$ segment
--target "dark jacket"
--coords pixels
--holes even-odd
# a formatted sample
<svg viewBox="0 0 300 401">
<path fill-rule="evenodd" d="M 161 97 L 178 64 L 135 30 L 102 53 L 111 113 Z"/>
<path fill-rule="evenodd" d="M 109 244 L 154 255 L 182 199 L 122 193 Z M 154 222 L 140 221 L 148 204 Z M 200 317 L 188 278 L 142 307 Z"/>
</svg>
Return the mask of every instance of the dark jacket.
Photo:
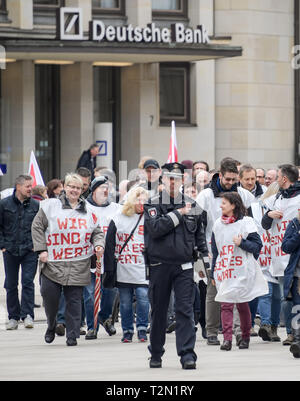
<svg viewBox="0 0 300 401">
<path fill-rule="evenodd" d="M 91 150 L 87 150 L 83 152 L 78 161 L 76 169 L 81 168 L 79 167 L 84 167 L 91 171 L 92 176 L 91 178 L 93 181 L 94 175 L 94 170 L 96 167 L 96 157 L 92 157 L 90 151 Z"/>
<path fill-rule="evenodd" d="M 193 253 L 195 246 L 206 257 L 208 253 L 201 215 L 202 211 L 195 201 L 181 194 L 174 200 L 171 199 L 169 203 L 165 204 L 164 200 L 170 198 L 164 190 L 162 193 L 153 198 L 144 206 L 145 210 L 145 244 L 150 264 L 155 264 L 159 263 L 179 265 L 187 263 L 193 262 Z M 183 216 L 176 210 L 185 207 L 186 203 L 192 203 L 192 209 L 189 215 Z"/>
<path fill-rule="evenodd" d="M 282 249 L 286 254 L 291 254 L 288 265 L 284 273 L 284 297 L 287 298 L 293 282 L 294 273 L 298 265 L 300 258 L 300 223 L 298 218 L 294 218 L 289 224 L 285 233 L 282 244 Z"/>
<path fill-rule="evenodd" d="M 277 195 L 276 196 L 276 200 L 281 196 L 286 199 L 294 198 L 300 194 L 300 183 L 299 181 L 289 187 L 288 189 L 279 191 Z M 269 209 L 265 214 L 262 219 L 262 226 L 265 230 L 269 230 L 272 226 L 273 220 L 272 218 L 268 216 L 268 214 L 271 210 Z"/>
<path fill-rule="evenodd" d="M 27 253 L 33 250 L 33 245 L 31 233 L 31 228 L 32 222 L 39 209 L 39 202 L 31 198 L 27 199 L 22 203 L 19 200 L 15 195 L 15 191 L 12 195 L 0 201 L 0 249 L 4 248 L 10 253 L 15 256 L 23 256 Z"/>
<path fill-rule="evenodd" d="M 246 252 L 251 253 L 252 253 L 256 260 L 259 258 L 260 252 L 263 246 L 261 239 L 258 233 L 250 233 L 246 239 L 242 239 L 242 241 L 239 247 Z M 212 235 L 212 241 L 211 246 L 213 257 L 211 273 L 211 277 L 213 280 L 214 276 L 214 270 L 215 266 L 219 253 L 216 245 L 214 232 Z"/>
</svg>

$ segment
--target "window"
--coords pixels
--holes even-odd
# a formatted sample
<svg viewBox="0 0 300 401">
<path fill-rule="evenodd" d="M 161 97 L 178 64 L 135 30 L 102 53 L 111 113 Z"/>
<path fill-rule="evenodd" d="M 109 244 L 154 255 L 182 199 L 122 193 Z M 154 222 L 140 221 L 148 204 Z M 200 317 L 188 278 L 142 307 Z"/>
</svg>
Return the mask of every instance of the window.
<svg viewBox="0 0 300 401">
<path fill-rule="evenodd" d="M 186 124 L 190 124 L 190 65 L 187 63 L 175 63 L 171 64 L 165 63 L 160 63 L 160 121 L 161 125 L 169 125 L 173 119 L 178 123 Z"/>
<path fill-rule="evenodd" d="M 58 8 L 64 6 L 65 1 L 63 0 L 33 0 L 33 5 L 35 9 L 44 9 L 42 10 L 49 9 Z"/>
<path fill-rule="evenodd" d="M 0 0 L 0 11 L 1 13 L 6 12 L 6 0 Z"/>
<path fill-rule="evenodd" d="M 180 17 L 187 18 L 188 14 L 188 7 L 187 0 L 152 0 L 152 11 L 153 17 L 167 17 L 176 18 Z"/>
<path fill-rule="evenodd" d="M 36 25 L 43 25 L 48 26 L 50 25 L 55 26 L 56 24 L 56 13 L 59 8 L 65 6 L 65 0 L 33 0 L 34 23 Z"/>
<path fill-rule="evenodd" d="M 92 3 L 93 13 L 100 14 L 110 14 L 125 15 L 125 0 L 92 0 Z"/>
</svg>

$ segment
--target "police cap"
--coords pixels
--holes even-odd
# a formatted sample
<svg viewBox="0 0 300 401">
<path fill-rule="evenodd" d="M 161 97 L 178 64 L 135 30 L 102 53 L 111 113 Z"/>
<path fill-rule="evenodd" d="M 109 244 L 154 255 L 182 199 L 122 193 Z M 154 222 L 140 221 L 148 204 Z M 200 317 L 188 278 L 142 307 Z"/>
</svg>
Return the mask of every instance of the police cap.
<svg viewBox="0 0 300 401">
<path fill-rule="evenodd" d="M 183 178 L 185 167 L 184 165 L 176 162 L 177 163 L 168 163 L 162 166 L 163 171 L 163 175 L 164 175 L 171 178 Z"/>
</svg>

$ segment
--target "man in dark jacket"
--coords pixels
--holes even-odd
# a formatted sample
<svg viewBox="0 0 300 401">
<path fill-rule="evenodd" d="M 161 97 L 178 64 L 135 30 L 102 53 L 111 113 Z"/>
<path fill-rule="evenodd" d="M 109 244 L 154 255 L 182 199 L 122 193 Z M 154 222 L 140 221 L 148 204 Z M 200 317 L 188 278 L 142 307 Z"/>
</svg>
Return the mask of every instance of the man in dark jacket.
<svg viewBox="0 0 300 401">
<path fill-rule="evenodd" d="M 92 144 L 89 149 L 83 152 L 77 164 L 76 170 L 77 170 L 81 167 L 84 167 L 88 169 L 91 173 L 91 180 L 95 179 L 94 178 L 94 170 L 96 167 L 96 158 L 99 152 L 99 148 L 98 144 Z"/>
<path fill-rule="evenodd" d="M 149 350 L 152 356 L 150 363 L 150 368 L 161 368 L 161 358 L 164 353 L 164 346 L 166 333 L 167 315 L 171 290 L 174 289 L 176 306 L 176 340 L 177 352 L 180 357 L 183 369 L 195 369 L 197 357 L 194 350 L 196 335 L 193 314 L 194 290 L 193 273 L 193 252 L 196 246 L 206 258 L 208 254 L 201 216 L 202 211 L 196 202 L 180 193 L 180 188 L 183 183 L 184 166 L 177 163 L 171 163 L 163 166 L 163 181 L 165 188 L 162 193 L 151 199 L 145 206 L 145 245 L 149 268 L 149 296 L 151 304 L 151 315 L 152 319 Z"/>
<path fill-rule="evenodd" d="M 32 222 L 39 209 L 39 203 L 31 198 L 33 181 L 31 176 L 25 175 L 20 175 L 16 180 L 14 194 L 0 201 L 0 248 L 3 253 L 5 272 L 5 287 L 7 294 L 7 306 L 9 321 L 7 325 L 7 330 L 14 330 L 18 328 L 18 320 L 23 319 L 26 328 L 33 328 L 34 312 L 34 280 L 37 268 L 37 256 L 33 251 L 33 246 L 31 234 L 31 228 Z M 20 265 L 22 269 L 22 294 L 21 305 L 18 296 L 18 277 Z"/>
</svg>

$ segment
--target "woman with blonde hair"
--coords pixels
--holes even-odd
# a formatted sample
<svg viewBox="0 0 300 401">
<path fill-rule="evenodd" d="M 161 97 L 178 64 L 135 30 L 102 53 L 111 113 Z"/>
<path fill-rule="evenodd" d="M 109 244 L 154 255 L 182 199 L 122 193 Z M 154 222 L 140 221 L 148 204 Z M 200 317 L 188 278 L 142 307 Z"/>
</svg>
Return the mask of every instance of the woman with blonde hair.
<svg viewBox="0 0 300 401">
<path fill-rule="evenodd" d="M 122 342 L 127 343 L 132 342 L 134 331 L 134 321 L 133 300 L 134 294 L 136 298 L 136 323 L 139 342 L 147 342 L 147 336 L 146 332 L 148 324 L 149 305 L 148 292 L 148 280 L 146 280 L 145 265 L 143 254 L 144 248 L 144 204 L 148 198 L 148 192 L 140 186 L 131 190 L 124 205 L 119 213 L 111 220 L 106 237 L 106 248 L 104 256 L 104 266 L 106 278 L 104 284 L 107 288 L 118 287 L 120 298 L 120 309 L 123 334 Z"/>
</svg>

